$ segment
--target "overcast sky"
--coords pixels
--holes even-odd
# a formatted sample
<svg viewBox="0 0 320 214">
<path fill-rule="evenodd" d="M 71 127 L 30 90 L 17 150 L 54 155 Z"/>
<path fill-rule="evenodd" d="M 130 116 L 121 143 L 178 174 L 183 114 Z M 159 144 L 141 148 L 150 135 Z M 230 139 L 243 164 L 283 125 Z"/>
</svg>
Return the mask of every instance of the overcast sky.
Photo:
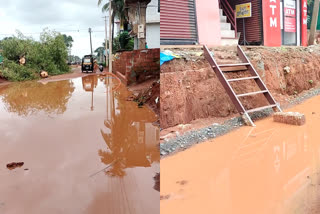
<svg viewBox="0 0 320 214">
<path fill-rule="evenodd" d="M 98 47 L 102 45 L 105 37 L 104 28 L 104 20 L 102 17 L 109 14 L 101 13 L 101 7 L 98 7 L 97 0 L 26 0 L 0 0 L 0 40 L 15 33 L 17 29 L 27 36 L 31 36 L 38 41 L 39 37 L 39 33 L 46 27 L 51 30 L 55 30 L 73 37 L 74 41 L 72 50 L 72 54 L 77 55 L 81 57 L 86 54 L 90 54 L 90 43 L 88 29 L 90 26 L 93 32 L 92 35 L 93 51 Z"/>
</svg>

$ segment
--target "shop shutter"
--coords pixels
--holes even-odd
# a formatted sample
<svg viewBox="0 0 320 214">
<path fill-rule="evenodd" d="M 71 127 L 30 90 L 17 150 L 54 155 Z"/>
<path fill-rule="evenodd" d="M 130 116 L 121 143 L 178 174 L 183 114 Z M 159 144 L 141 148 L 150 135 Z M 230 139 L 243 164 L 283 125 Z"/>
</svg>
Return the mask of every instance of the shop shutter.
<svg viewBox="0 0 320 214">
<path fill-rule="evenodd" d="M 263 25 L 262 24 L 262 0 L 254 0 L 250 1 L 246 0 L 229 0 L 232 7 L 233 8 L 235 8 L 235 4 L 239 4 L 251 2 L 252 12 L 252 17 L 249 18 L 245 18 L 246 37 L 246 41 L 250 44 L 254 45 L 258 45 L 262 44 L 263 39 L 262 34 Z M 241 19 L 237 19 L 237 31 L 241 33 L 240 40 L 240 44 L 243 40 L 243 20 Z"/>
<path fill-rule="evenodd" d="M 196 15 L 195 0 L 161 0 L 160 3 L 161 10 L 160 17 L 160 33 L 161 45 L 178 44 L 193 44 L 197 43 L 197 32 Z"/>
</svg>

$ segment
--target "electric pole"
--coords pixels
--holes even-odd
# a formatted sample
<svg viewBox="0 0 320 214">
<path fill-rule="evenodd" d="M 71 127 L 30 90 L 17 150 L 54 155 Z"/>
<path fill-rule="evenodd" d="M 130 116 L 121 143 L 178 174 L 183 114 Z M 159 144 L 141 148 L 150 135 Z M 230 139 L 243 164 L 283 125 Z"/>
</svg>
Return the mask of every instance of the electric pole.
<svg viewBox="0 0 320 214">
<path fill-rule="evenodd" d="M 91 28 L 89 28 L 90 41 L 91 55 L 93 55 L 92 46 L 91 33 L 91 31 L 92 33 Z"/>
<path fill-rule="evenodd" d="M 111 12 L 112 8 L 111 1 L 113 0 L 109 0 L 109 72 L 112 73 L 112 21 L 111 17 L 113 16 L 111 16 L 112 12 L 112 10 Z"/>
<path fill-rule="evenodd" d="M 108 45 L 107 42 L 108 42 L 107 37 L 107 16 L 102 17 L 105 19 L 105 51 L 106 55 L 105 58 L 106 66 L 108 66 L 108 55 L 107 48 L 108 50 L 107 45 Z"/>
</svg>

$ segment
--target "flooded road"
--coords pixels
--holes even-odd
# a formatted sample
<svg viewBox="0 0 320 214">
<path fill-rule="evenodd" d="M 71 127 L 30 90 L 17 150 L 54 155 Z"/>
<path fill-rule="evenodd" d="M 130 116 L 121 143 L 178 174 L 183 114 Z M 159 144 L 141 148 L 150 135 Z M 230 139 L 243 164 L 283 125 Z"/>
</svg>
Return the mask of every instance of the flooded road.
<svg viewBox="0 0 320 214">
<path fill-rule="evenodd" d="M 16 83 L 0 87 L 0 214 L 82 213 L 91 214 L 107 213 L 114 214 L 126 214 L 159 213 L 159 192 L 154 188 L 155 184 L 154 176 L 160 171 L 159 160 L 159 153 L 157 146 L 159 139 L 159 129 L 151 124 L 157 119 L 153 112 L 146 107 L 138 108 L 136 103 L 126 100 L 129 94 L 125 86 L 121 85 L 118 80 L 111 76 L 102 76 L 90 75 L 81 78 L 52 82 L 44 84 L 35 82 Z M 12 162 L 24 162 L 23 166 L 10 170 L 5 166 Z"/>
<path fill-rule="evenodd" d="M 178 213 L 189 214 L 199 213 L 204 214 L 220 213 L 229 214 L 269 214 L 296 213 L 301 214 L 320 213 L 320 130 L 320 96 L 311 99 L 287 111 L 297 111 L 305 114 L 307 123 L 303 126 L 297 126 L 275 123 L 269 118 L 256 122 L 257 127 L 243 127 L 219 138 L 195 146 L 187 150 L 161 160 L 161 199 L 160 204 L 161 214 L 174 214 Z"/>
</svg>

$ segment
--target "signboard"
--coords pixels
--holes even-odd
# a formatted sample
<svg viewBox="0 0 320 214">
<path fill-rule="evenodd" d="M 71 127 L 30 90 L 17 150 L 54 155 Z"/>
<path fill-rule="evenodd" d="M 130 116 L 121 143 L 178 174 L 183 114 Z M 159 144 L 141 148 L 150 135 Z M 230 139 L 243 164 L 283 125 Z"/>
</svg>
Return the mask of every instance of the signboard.
<svg viewBox="0 0 320 214">
<path fill-rule="evenodd" d="M 308 45 L 307 26 L 307 0 L 301 0 L 301 44 L 302 46 L 306 46 Z"/>
<path fill-rule="evenodd" d="M 285 0 L 284 3 L 284 10 L 285 16 L 296 17 L 296 6 L 295 1 L 289 0 Z"/>
<path fill-rule="evenodd" d="M 285 17 L 284 22 L 285 23 L 284 26 L 284 31 L 287 32 L 296 32 L 296 18 L 294 17 Z"/>
<path fill-rule="evenodd" d="M 240 4 L 236 5 L 236 18 L 247 18 L 252 16 L 251 9 L 251 2 L 249 3 Z"/>
<path fill-rule="evenodd" d="M 287 32 L 296 32 L 296 2 L 291 0 L 284 0 L 284 31 Z"/>
<path fill-rule="evenodd" d="M 267 46 L 281 46 L 281 39 L 280 18 L 280 0 L 262 0 L 263 19 L 264 45 Z"/>
</svg>

